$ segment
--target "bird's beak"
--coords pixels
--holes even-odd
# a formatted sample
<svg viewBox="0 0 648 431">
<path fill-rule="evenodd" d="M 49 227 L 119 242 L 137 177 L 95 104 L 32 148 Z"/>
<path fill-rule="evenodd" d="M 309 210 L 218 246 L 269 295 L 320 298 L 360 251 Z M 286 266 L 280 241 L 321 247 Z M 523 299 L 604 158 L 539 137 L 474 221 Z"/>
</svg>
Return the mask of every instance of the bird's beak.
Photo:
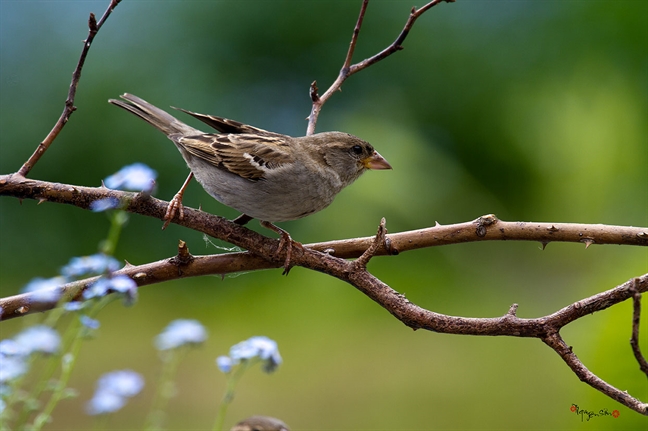
<svg viewBox="0 0 648 431">
<path fill-rule="evenodd" d="M 361 161 L 365 168 L 375 170 L 381 170 L 392 169 L 391 165 L 375 150 L 372 155 L 362 160 Z"/>
</svg>

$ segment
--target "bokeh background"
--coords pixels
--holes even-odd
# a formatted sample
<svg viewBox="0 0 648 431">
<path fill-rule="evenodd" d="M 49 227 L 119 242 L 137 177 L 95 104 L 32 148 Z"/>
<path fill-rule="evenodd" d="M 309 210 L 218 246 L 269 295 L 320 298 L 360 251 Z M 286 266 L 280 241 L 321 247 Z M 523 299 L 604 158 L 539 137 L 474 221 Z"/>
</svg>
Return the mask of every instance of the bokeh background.
<svg viewBox="0 0 648 431">
<path fill-rule="evenodd" d="M 371 235 L 383 216 L 391 232 L 466 221 L 491 212 L 506 220 L 648 225 L 648 1 L 464 1 L 434 7 L 419 19 L 399 53 L 351 78 L 323 109 L 317 130 L 342 130 L 369 140 L 392 163 L 394 171 L 370 172 L 341 194 L 328 209 L 305 219 L 281 225 L 302 243 Z M 174 318 L 198 318 L 210 331 L 208 343 L 190 354 L 180 368 L 177 395 L 168 412 L 169 430 L 209 429 L 226 380 L 215 368 L 214 358 L 253 334 L 275 338 L 286 363 L 271 377 L 255 369 L 244 377 L 226 424 L 256 413 L 280 417 L 296 430 L 573 429 L 646 429 L 647 420 L 578 381 L 556 354 L 537 340 L 457 336 L 410 330 L 348 284 L 297 267 L 285 278 L 277 270 L 184 280 L 141 288 L 139 302 L 130 309 L 115 303 L 102 312 L 98 337 L 84 344 L 71 384 L 80 396 L 61 403 L 48 430 L 86 430 L 94 424 L 83 411 L 100 373 L 128 367 L 142 373 L 148 382 L 144 391 L 110 421 L 110 429 L 138 429 L 143 422 L 161 365 L 151 340 Z M 93 186 L 128 163 L 144 162 L 159 172 L 157 197 L 170 200 L 188 172 L 174 146 L 156 130 L 105 101 L 127 91 L 162 107 L 171 105 L 231 118 L 290 135 L 304 135 L 309 108 L 308 87 L 314 79 L 323 90 L 335 79 L 346 52 L 361 1 L 123 1 L 98 35 L 84 69 L 71 121 L 29 176 L 38 179 Z M 369 270 L 419 305 L 444 314 L 480 317 L 501 316 L 513 302 L 520 304 L 519 317 L 539 317 L 648 271 L 646 248 L 551 243 L 543 252 L 537 243 L 491 242 L 432 248 L 372 260 Z M 109 1 L 0 1 L 0 173 L 15 172 L 57 120 L 86 34 L 88 13 L 101 14 Z M 52 277 L 70 257 L 92 254 L 108 229 L 107 217 L 68 206 L 0 198 L 0 295 L 16 294 L 33 276 Z M 631 304 L 627 302 L 570 324 L 562 333 L 587 367 L 609 382 L 646 402 L 648 386 L 629 350 Z M 194 255 L 223 252 L 196 233 L 173 225 L 163 232 L 159 221 L 133 215 L 119 245 L 116 255 L 136 265 L 173 256 L 179 239 L 186 240 Z M 370 3 L 354 60 L 367 58 L 391 43 L 402 28 L 413 1 L 375 1 Z M 211 199 L 195 182 L 185 196 L 185 204 L 230 218 L 238 214 Z M 569 410 L 572 403 L 591 411 L 618 409 L 622 415 L 583 422 Z M 0 324 L 0 338 L 7 338 L 44 316 L 33 316 Z M 648 353 L 646 318 L 642 325 L 642 348 Z"/>
</svg>

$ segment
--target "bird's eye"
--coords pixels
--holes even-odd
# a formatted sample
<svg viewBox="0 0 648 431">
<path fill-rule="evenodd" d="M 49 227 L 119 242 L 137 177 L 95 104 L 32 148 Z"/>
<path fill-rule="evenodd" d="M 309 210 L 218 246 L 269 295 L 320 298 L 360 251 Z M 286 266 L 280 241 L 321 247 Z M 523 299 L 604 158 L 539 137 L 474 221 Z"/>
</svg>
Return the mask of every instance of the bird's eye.
<svg viewBox="0 0 648 431">
<path fill-rule="evenodd" d="M 362 147 L 359 145 L 354 145 L 351 149 L 353 153 L 357 155 L 361 155 L 363 151 Z"/>
</svg>

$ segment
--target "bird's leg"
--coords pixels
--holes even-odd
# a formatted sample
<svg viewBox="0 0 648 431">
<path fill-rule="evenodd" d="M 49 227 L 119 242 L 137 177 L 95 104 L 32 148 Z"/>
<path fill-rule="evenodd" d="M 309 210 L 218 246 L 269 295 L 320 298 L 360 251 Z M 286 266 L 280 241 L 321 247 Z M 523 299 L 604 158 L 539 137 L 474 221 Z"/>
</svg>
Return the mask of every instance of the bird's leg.
<svg viewBox="0 0 648 431">
<path fill-rule="evenodd" d="M 301 244 L 292 240 L 290 234 L 284 230 L 269 222 L 265 221 L 260 221 L 260 224 L 264 227 L 273 231 L 280 235 L 280 239 L 279 244 L 277 249 L 277 253 L 281 253 L 282 249 L 286 247 L 286 257 L 283 268 L 284 268 L 282 275 L 287 275 L 291 268 L 290 264 L 293 244 L 303 248 Z"/>
<path fill-rule="evenodd" d="M 183 195 L 189 183 L 193 177 L 193 172 L 190 173 L 182 186 L 169 203 L 167 210 L 163 219 L 164 220 L 163 231 L 169 225 L 171 221 L 174 217 L 177 211 L 179 211 L 179 218 L 181 221 L 184 217 L 184 214 L 182 202 Z"/>
</svg>

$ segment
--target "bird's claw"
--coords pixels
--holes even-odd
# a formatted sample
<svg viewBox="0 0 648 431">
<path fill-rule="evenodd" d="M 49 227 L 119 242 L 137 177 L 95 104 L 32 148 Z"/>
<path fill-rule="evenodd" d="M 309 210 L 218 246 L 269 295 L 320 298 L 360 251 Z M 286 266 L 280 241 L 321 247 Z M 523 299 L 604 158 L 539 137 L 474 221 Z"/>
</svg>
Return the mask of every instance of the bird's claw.
<svg viewBox="0 0 648 431">
<path fill-rule="evenodd" d="M 282 275 L 287 275 L 292 267 L 291 263 L 292 251 L 293 245 L 303 248 L 302 244 L 293 240 L 289 233 L 273 224 L 265 221 L 261 221 L 261 224 L 265 227 L 275 232 L 280 235 L 280 238 L 276 253 L 277 254 L 281 254 L 285 248 L 286 258 L 284 262 Z"/>
<path fill-rule="evenodd" d="M 182 203 L 182 193 L 178 192 L 170 201 L 163 219 L 164 221 L 163 230 L 166 229 L 175 216 L 177 211 L 180 220 L 184 219 L 184 211 Z"/>
</svg>

